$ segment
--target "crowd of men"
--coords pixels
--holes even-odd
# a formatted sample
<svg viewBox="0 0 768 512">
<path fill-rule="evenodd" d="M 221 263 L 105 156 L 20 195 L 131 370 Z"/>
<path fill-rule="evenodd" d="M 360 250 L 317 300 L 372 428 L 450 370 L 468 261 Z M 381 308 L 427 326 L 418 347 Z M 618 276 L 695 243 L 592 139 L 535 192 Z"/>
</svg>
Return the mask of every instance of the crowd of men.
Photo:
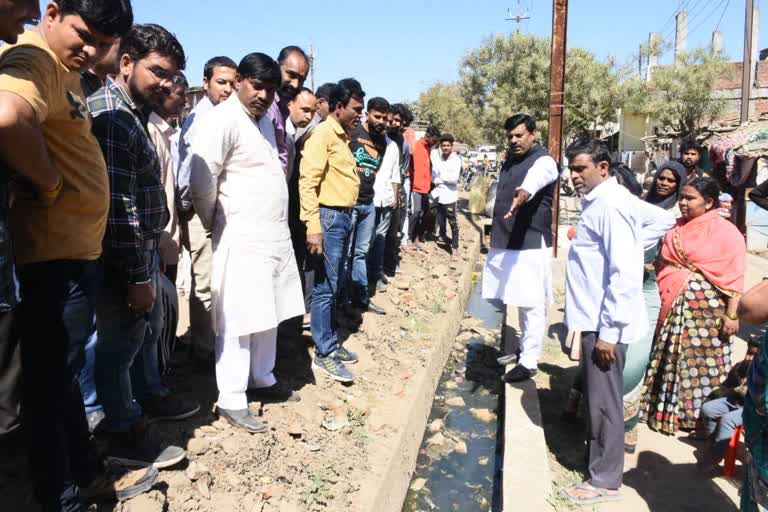
<svg viewBox="0 0 768 512">
<path fill-rule="evenodd" d="M 250 53 L 237 62 L 222 56 L 211 58 L 204 68 L 204 97 L 179 127 L 187 96 L 184 47 L 168 29 L 155 24 L 134 24 L 130 0 L 57 0 L 40 12 L 37 0 L 0 0 L 0 89 L 0 416 L 0 440 L 23 428 L 36 498 L 45 511 L 82 511 L 85 499 L 128 499 L 151 488 L 159 470 L 185 460 L 185 450 L 158 440 L 148 424 L 195 416 L 201 405 L 178 395 L 162 381 L 159 340 L 174 322 L 163 297 L 175 290 L 181 252 L 186 248 L 191 258 L 190 330 L 192 355 L 199 371 L 215 371 L 218 389 L 217 414 L 234 425 L 253 433 L 266 431 L 266 424 L 247 409 L 249 394 L 290 402 L 301 398 L 274 374 L 278 324 L 298 318 L 297 328 L 309 328 L 315 345 L 313 367 L 341 383 L 355 379 L 348 366 L 359 358 L 343 346 L 337 331 L 337 315 L 386 314 L 371 298 L 397 272 L 401 250 L 419 250 L 436 215 L 446 249 L 455 259 L 459 245 L 456 203 L 461 160 L 453 153 L 453 138 L 431 126 L 419 141 L 408 128 L 414 117 L 406 106 L 366 96 L 360 83 L 351 77 L 310 90 L 303 86 L 312 63 L 301 48 L 288 45 L 275 59 L 263 53 Z"/>
</svg>

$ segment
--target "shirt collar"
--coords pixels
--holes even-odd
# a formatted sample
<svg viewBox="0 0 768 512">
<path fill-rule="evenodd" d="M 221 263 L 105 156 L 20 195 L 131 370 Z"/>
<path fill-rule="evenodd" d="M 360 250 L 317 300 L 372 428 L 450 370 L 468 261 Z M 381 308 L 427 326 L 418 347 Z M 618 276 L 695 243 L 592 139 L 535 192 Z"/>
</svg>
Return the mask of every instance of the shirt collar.
<svg viewBox="0 0 768 512">
<path fill-rule="evenodd" d="M 333 115 L 329 115 L 326 120 L 337 135 L 338 135 L 348 141 L 348 135 L 338 121 Z"/>
<path fill-rule="evenodd" d="M 584 196 L 584 199 L 589 202 L 590 202 L 598 198 L 607 193 L 609 193 L 611 188 L 619 185 L 615 177 L 612 177 L 597 185 L 594 189 Z"/>
<path fill-rule="evenodd" d="M 149 123 L 154 125 L 164 134 L 169 135 L 173 133 L 174 129 L 171 125 L 166 122 L 162 117 L 155 112 L 151 112 L 149 119 Z"/>
<path fill-rule="evenodd" d="M 148 115 L 138 107 L 128 92 L 122 84 L 112 77 L 107 76 L 106 85 L 107 89 L 121 101 L 145 124 L 147 123 Z"/>
</svg>

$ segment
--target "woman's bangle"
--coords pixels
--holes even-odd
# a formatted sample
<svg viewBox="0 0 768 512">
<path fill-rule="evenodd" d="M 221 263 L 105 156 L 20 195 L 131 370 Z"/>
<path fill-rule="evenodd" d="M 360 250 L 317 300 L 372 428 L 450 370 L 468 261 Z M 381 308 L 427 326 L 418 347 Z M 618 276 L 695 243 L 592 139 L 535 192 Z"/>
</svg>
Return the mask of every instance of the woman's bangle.
<svg viewBox="0 0 768 512">
<path fill-rule="evenodd" d="M 736 313 L 730 312 L 724 312 L 725 316 L 732 320 L 738 320 L 738 316 Z"/>
</svg>

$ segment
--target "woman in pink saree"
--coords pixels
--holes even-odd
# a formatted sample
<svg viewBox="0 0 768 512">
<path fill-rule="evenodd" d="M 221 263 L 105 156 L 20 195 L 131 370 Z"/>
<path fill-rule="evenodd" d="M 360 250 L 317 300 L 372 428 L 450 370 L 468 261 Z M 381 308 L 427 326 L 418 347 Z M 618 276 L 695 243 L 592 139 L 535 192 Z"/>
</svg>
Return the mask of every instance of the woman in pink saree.
<svg viewBox="0 0 768 512">
<path fill-rule="evenodd" d="M 744 238 L 735 226 L 718 213 L 719 186 L 712 178 L 696 178 L 682 189 L 679 203 L 682 215 L 677 224 L 665 237 L 660 257 L 658 281 L 662 304 L 651 356 L 642 391 L 641 419 L 653 429 L 672 435 L 679 429 L 695 429 L 702 404 L 727 375 L 731 365 L 731 336 L 737 332 L 739 326 L 736 314 L 739 298 L 743 291 L 746 266 L 746 250 Z"/>
</svg>

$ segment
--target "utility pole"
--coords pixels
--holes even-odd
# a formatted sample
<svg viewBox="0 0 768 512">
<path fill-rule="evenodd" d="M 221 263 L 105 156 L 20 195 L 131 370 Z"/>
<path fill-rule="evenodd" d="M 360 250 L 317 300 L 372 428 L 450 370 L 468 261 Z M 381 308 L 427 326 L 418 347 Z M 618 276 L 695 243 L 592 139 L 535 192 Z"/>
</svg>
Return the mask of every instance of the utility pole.
<svg viewBox="0 0 768 512">
<path fill-rule="evenodd" d="M 754 18 L 754 0 L 747 0 L 746 5 L 746 14 L 742 80 L 741 106 L 740 119 L 740 124 L 745 124 L 749 119 L 749 112 L 752 84 L 752 55 L 753 51 L 752 46 L 753 40 Z"/>
<path fill-rule="evenodd" d="M 520 25 L 521 21 L 532 19 L 531 18 L 528 12 L 524 12 L 520 4 L 520 0 L 516 3 L 518 4 L 518 14 L 513 16 L 508 8 L 506 21 L 512 21 L 516 22 L 517 28 L 516 33 L 519 34 L 520 32 Z"/>
<path fill-rule="evenodd" d="M 315 85 L 315 62 L 314 51 L 314 47 L 311 43 L 310 48 L 310 53 L 309 57 L 310 63 L 310 78 L 312 92 L 316 90 Z"/>
<path fill-rule="evenodd" d="M 568 0 L 553 0 L 553 17 L 551 63 L 551 72 L 548 137 L 548 151 L 555 159 L 559 166 L 562 162 L 562 152 L 565 76 L 567 21 Z M 560 181 L 559 177 L 555 184 L 552 221 L 553 246 L 553 256 L 557 257 L 559 219 Z"/>
</svg>

